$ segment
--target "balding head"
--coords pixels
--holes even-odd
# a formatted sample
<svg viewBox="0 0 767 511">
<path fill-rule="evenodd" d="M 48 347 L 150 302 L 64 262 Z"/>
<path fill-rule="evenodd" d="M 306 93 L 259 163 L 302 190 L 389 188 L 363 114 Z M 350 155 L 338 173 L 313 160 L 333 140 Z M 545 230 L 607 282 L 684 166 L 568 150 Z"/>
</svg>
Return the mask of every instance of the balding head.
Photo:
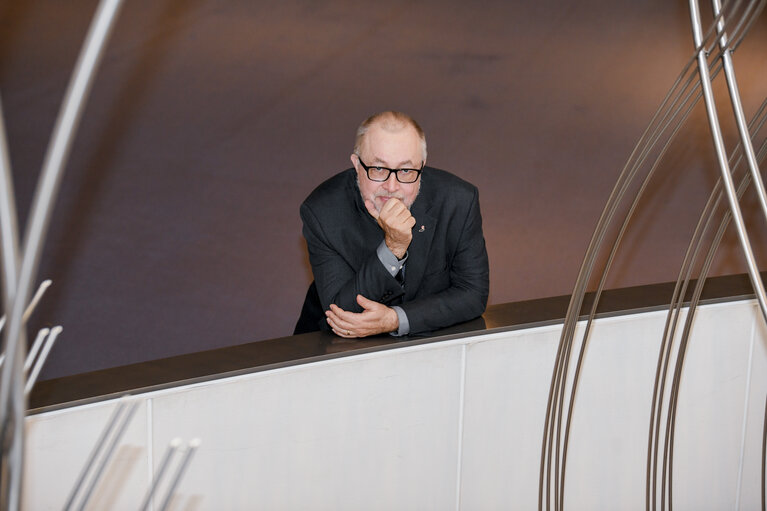
<svg viewBox="0 0 767 511">
<path fill-rule="evenodd" d="M 354 148 L 354 153 L 359 155 L 362 147 L 365 136 L 371 127 L 375 125 L 385 131 L 390 132 L 398 132 L 406 128 L 411 127 L 416 131 L 420 140 L 422 153 L 422 161 L 425 162 L 427 157 L 427 148 L 425 134 L 423 130 L 417 122 L 411 117 L 405 113 L 394 111 L 385 111 L 376 114 L 368 118 L 361 123 L 357 130 Z"/>
</svg>

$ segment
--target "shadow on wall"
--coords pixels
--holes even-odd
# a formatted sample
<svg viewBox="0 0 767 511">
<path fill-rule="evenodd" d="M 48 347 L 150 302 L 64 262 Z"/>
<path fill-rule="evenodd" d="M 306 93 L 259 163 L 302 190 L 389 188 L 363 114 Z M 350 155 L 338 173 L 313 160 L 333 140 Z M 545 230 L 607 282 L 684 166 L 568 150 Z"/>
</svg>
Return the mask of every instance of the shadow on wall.
<svg viewBox="0 0 767 511">
<path fill-rule="evenodd" d="M 167 64 L 167 51 L 174 41 L 174 36 L 203 0 L 165 0 L 159 16 L 154 21 L 154 31 L 151 37 L 143 40 L 134 65 L 125 75 L 127 79 L 120 82 L 119 88 L 114 92 L 107 118 L 80 176 L 69 180 L 76 183 L 77 187 L 71 209 L 58 214 L 65 219 L 62 231 L 67 233 L 67 243 L 59 244 L 51 257 L 50 271 L 55 277 L 55 282 L 40 305 L 40 318 L 53 317 L 53 311 L 61 308 L 62 296 L 70 283 L 70 271 L 73 267 L 73 260 L 78 254 L 77 247 L 81 245 L 87 235 L 86 228 L 94 212 L 94 207 L 109 171 L 115 168 L 116 150 L 128 130 L 133 127 L 134 113 L 140 111 L 140 107 L 147 97 L 154 78 Z M 119 18 L 114 37 L 119 36 Z M 121 211 L 128 217 L 131 211 Z M 123 6 L 123 15 L 127 6 Z"/>
</svg>

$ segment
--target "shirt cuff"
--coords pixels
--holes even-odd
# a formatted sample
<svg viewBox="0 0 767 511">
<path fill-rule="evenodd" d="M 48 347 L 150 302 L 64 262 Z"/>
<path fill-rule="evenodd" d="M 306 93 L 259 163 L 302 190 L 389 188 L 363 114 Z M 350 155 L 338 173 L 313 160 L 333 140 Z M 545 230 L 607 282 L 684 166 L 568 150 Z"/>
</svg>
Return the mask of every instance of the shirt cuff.
<svg viewBox="0 0 767 511">
<path fill-rule="evenodd" d="M 396 313 L 398 317 L 399 323 L 399 329 L 395 332 L 391 332 L 391 335 L 396 336 L 403 336 L 408 334 L 410 330 L 409 321 L 405 312 L 401 307 L 397 306 L 392 306 L 392 308 Z"/>
<path fill-rule="evenodd" d="M 377 255 L 379 259 L 391 276 L 395 276 L 403 267 L 408 257 L 408 253 L 407 252 L 401 260 L 396 257 L 383 240 L 377 248 Z"/>
</svg>

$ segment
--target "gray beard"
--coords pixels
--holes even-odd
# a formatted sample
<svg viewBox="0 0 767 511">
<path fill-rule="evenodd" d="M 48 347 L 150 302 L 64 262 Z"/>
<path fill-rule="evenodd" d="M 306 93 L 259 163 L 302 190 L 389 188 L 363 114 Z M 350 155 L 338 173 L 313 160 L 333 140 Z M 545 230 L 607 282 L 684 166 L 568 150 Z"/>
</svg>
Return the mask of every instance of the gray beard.
<svg viewBox="0 0 767 511">
<path fill-rule="evenodd" d="M 357 187 L 357 190 L 361 198 L 363 205 L 363 207 L 366 199 L 362 194 L 359 180 L 359 176 L 355 171 L 355 183 Z M 418 190 L 415 197 L 414 196 L 413 203 L 414 203 L 420 193 L 420 188 L 422 184 L 423 176 L 423 172 L 419 177 L 419 183 Z M 403 200 L 403 202 L 410 211 L 412 204 L 405 204 Z"/>
</svg>

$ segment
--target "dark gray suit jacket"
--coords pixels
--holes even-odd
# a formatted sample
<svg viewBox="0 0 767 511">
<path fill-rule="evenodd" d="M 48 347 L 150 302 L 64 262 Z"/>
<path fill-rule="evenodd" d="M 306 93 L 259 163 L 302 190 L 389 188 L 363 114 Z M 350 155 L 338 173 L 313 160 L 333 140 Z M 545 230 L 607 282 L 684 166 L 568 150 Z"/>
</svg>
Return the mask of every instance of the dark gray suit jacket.
<svg viewBox="0 0 767 511">
<path fill-rule="evenodd" d="M 354 168 L 339 173 L 318 186 L 301 205 L 300 211 L 321 310 L 315 311 L 316 318 L 311 318 L 320 328 L 328 329 L 323 312 L 333 302 L 346 311 L 362 312 L 356 301 L 356 294 L 387 305 L 400 305 L 407 315 L 411 334 L 434 330 L 478 317 L 485 311 L 489 290 L 489 266 L 482 229 L 477 188 L 446 171 L 426 167 L 421 176 L 422 181 L 419 194 L 410 210 L 416 221 L 406 263 L 404 286 L 391 276 L 378 258 L 376 250 L 383 239 L 383 231 L 367 211 L 361 198 Z"/>
</svg>

